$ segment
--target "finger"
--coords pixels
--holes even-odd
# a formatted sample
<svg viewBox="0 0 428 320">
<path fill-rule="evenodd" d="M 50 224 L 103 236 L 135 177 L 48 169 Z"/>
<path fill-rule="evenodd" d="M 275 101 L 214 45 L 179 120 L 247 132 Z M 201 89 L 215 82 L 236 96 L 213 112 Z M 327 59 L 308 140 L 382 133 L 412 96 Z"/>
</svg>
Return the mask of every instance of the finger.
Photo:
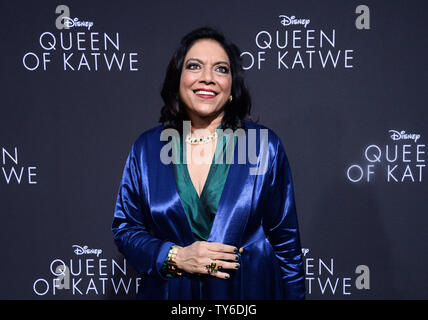
<svg viewBox="0 0 428 320">
<path fill-rule="evenodd" d="M 231 276 L 227 273 L 223 272 L 217 272 L 215 273 L 211 273 L 211 276 L 222 279 L 229 279 L 230 277 Z"/>
<path fill-rule="evenodd" d="M 207 273 L 212 276 L 215 277 L 223 279 L 227 279 L 231 276 L 227 273 L 222 271 L 223 269 L 222 262 L 218 263 L 219 262 L 215 261 L 209 266 L 207 266 Z M 210 267 L 212 268 L 209 268 Z"/>
<path fill-rule="evenodd" d="M 239 263 L 235 263 L 222 261 L 217 260 L 216 263 L 217 261 L 218 270 L 235 270 L 240 269 L 240 265 Z"/>
<path fill-rule="evenodd" d="M 203 274 L 212 274 L 214 271 L 216 265 L 217 265 L 216 261 L 215 261 L 211 259 L 206 259 L 200 269 L 200 273 Z"/>
<path fill-rule="evenodd" d="M 211 251 L 221 252 L 230 253 L 237 253 L 239 249 L 234 246 L 224 244 L 215 242 L 208 242 L 207 244 L 207 248 Z"/>
<path fill-rule="evenodd" d="M 239 261 L 239 256 L 236 254 L 226 253 L 218 252 L 214 252 L 210 254 L 210 258 L 214 260 L 234 261 L 236 262 Z"/>
</svg>

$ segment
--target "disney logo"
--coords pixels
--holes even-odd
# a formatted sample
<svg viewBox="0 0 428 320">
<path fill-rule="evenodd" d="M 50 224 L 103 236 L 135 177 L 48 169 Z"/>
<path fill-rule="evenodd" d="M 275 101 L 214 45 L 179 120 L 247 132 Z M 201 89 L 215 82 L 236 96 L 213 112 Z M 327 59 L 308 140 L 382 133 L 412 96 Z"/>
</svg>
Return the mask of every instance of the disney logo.
<svg viewBox="0 0 428 320">
<path fill-rule="evenodd" d="M 76 255 L 91 254 L 96 254 L 98 258 L 99 256 L 102 252 L 102 249 L 89 249 L 88 246 L 84 246 L 82 247 L 78 245 L 72 245 L 73 249 L 74 247 L 74 252 Z"/>
<path fill-rule="evenodd" d="M 77 17 L 73 19 L 65 16 L 63 17 L 64 21 L 64 25 L 66 28 L 77 27 L 87 27 L 89 31 L 90 29 L 94 24 L 93 22 L 89 21 L 79 21 Z"/>
<path fill-rule="evenodd" d="M 394 130 L 389 130 L 389 131 L 391 134 L 391 139 L 395 141 L 400 140 L 414 140 L 415 144 L 417 141 L 421 136 L 420 134 L 406 134 L 406 133 L 403 129 L 401 132 Z"/>
<path fill-rule="evenodd" d="M 310 23 L 310 19 L 297 19 L 294 15 L 290 17 L 289 17 L 285 15 L 281 15 L 278 17 L 282 19 L 281 20 L 280 22 L 283 26 L 296 25 L 303 25 L 306 29 L 306 26 Z"/>
</svg>

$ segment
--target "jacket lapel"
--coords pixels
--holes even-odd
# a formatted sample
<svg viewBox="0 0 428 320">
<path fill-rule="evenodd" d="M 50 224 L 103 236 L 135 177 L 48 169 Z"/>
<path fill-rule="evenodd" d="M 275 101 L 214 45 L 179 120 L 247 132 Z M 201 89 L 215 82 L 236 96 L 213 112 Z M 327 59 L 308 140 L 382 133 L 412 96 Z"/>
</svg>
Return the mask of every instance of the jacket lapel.
<svg viewBox="0 0 428 320">
<path fill-rule="evenodd" d="M 153 152 L 149 152 L 151 156 L 149 161 L 150 169 L 148 170 L 150 190 L 150 205 L 153 218 L 156 224 L 160 226 L 164 225 L 170 227 L 160 231 L 167 233 L 163 235 L 181 245 L 188 245 L 195 241 L 192 231 L 179 195 L 174 175 L 173 163 L 165 164 L 158 160 L 162 147 L 166 145 L 166 141 L 160 141 L 159 135 L 156 135 L 157 140 L 153 146 Z"/>
<path fill-rule="evenodd" d="M 232 245 L 239 246 L 246 226 L 251 209 L 253 191 L 255 176 L 249 174 L 250 165 L 247 160 L 245 164 L 238 164 L 238 158 L 237 145 L 235 145 L 234 161 L 230 166 L 228 175 L 219 203 L 217 211 L 210 234 L 208 241 L 213 242 L 218 242 Z"/>
</svg>

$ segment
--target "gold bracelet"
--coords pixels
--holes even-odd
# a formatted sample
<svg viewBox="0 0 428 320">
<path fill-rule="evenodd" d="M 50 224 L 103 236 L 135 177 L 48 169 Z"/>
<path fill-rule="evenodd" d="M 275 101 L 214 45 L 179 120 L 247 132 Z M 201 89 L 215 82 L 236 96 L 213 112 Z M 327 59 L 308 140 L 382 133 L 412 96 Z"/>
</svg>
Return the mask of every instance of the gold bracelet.
<svg viewBox="0 0 428 320">
<path fill-rule="evenodd" d="M 182 273 L 177 267 L 176 261 L 175 260 L 179 249 L 183 248 L 181 247 L 176 245 L 172 245 L 168 253 L 167 264 L 167 269 L 170 273 L 181 277 Z"/>
</svg>

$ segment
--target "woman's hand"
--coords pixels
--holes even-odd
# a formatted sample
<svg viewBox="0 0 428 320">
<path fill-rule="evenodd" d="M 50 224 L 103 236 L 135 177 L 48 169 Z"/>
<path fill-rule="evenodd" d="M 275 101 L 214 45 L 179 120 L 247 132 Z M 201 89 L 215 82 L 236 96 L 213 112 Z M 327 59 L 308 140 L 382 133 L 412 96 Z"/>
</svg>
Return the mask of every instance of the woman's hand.
<svg viewBox="0 0 428 320">
<path fill-rule="evenodd" d="M 202 241 L 198 241 L 186 247 L 179 249 L 175 260 L 178 268 L 186 272 L 193 274 L 210 274 L 213 276 L 224 279 L 228 279 L 230 277 L 228 273 L 221 271 L 226 270 L 235 270 L 240 268 L 239 259 L 237 254 L 238 250 L 236 247 L 219 243 Z M 218 267 L 211 272 L 209 267 L 213 262 Z"/>
</svg>

